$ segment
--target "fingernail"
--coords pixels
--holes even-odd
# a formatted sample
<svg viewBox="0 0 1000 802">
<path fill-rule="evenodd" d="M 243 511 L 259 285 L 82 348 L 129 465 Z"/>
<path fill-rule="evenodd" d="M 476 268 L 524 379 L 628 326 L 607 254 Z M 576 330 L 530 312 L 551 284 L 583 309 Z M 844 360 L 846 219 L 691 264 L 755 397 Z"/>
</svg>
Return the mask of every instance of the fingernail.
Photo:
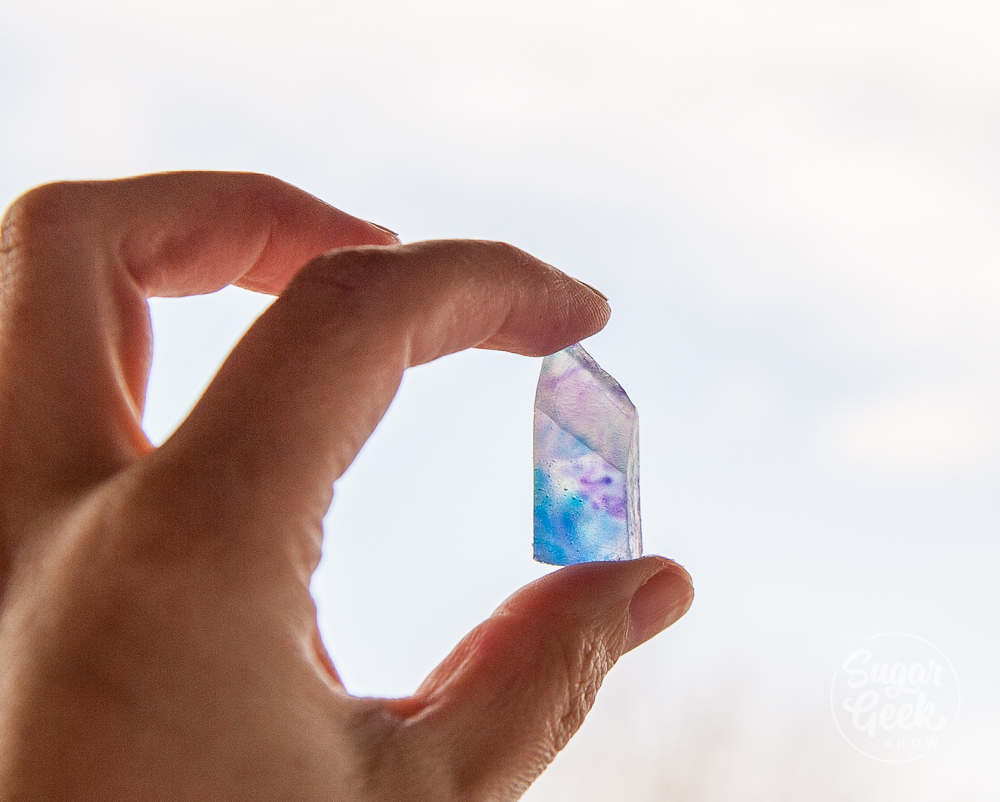
<svg viewBox="0 0 1000 802">
<path fill-rule="evenodd" d="M 387 233 L 391 235 L 398 241 L 399 237 L 398 233 L 386 227 L 376 223 L 372 221 L 366 221 L 369 225 L 378 230 Z"/>
<path fill-rule="evenodd" d="M 674 564 L 661 570 L 643 584 L 634 595 L 630 603 L 628 612 L 629 620 L 624 652 L 628 651 L 645 642 L 672 624 L 685 614 L 693 601 L 693 588 L 691 584 L 690 577 L 684 569 Z"/>
<path fill-rule="evenodd" d="M 574 279 L 579 283 L 586 287 L 606 301 L 608 301 L 608 297 L 592 286 L 583 281 L 579 279 Z"/>
</svg>

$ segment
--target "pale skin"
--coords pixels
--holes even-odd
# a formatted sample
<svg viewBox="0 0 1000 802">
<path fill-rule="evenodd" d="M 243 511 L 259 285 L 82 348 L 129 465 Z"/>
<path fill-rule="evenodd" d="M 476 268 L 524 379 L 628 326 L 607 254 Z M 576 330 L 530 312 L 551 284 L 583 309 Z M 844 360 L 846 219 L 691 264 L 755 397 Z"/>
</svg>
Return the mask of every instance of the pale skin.
<svg viewBox="0 0 1000 802">
<path fill-rule="evenodd" d="M 319 636 L 308 583 L 320 556 L 322 524 L 335 484 L 383 415 L 406 368 L 472 346 L 539 357 L 601 330 L 611 313 L 605 300 L 585 285 L 508 244 L 446 239 L 408 244 L 275 178 L 253 174 L 172 173 L 115 181 L 50 184 L 25 193 L 6 210 L 0 244 L 0 799 L 515 799 L 525 790 L 580 726 L 605 675 L 619 657 L 676 621 L 691 605 L 693 588 L 685 569 L 661 556 L 559 569 L 513 594 L 454 649 L 410 698 L 355 698 L 344 689 Z M 229 284 L 279 296 L 230 355 L 185 423 L 158 449 L 145 438 L 141 418 L 152 347 L 147 298 L 208 293 Z"/>
</svg>

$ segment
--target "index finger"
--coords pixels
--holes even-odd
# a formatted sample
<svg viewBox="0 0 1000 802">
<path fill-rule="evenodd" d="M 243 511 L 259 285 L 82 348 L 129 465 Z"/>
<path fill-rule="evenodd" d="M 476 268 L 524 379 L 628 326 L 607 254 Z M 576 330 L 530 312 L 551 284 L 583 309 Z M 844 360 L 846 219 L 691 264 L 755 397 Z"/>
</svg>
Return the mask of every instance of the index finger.
<svg viewBox="0 0 1000 802">
<path fill-rule="evenodd" d="M 151 353 L 151 334 L 146 297 L 209 293 L 229 283 L 277 294 L 301 266 L 318 253 L 348 245 L 384 245 L 399 241 L 392 233 L 347 214 L 276 178 L 252 173 L 177 172 L 112 181 L 61 182 L 36 188 L 14 202 L 3 217 L 0 265 L 0 475 L 17 478 L 16 497 L 43 496 L 57 488 L 77 487 L 107 476 L 150 448 L 140 426 Z"/>
<path fill-rule="evenodd" d="M 212 292 L 230 283 L 257 291 L 278 294 L 297 271 L 311 256 L 343 246 L 395 244 L 399 240 L 392 231 L 343 212 L 310 194 L 275 177 L 261 174 L 188 171 L 148 175 L 114 182 L 104 182 L 100 206 L 108 210 L 105 240 L 116 245 L 120 259 L 147 296 L 178 296 Z"/>
</svg>

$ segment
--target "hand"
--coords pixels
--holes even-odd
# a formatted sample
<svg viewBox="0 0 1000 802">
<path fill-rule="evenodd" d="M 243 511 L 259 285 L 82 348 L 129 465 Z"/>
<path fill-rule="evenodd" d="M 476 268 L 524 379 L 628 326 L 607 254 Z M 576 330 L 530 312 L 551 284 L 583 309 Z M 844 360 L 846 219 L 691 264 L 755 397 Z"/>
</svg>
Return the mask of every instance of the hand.
<svg viewBox="0 0 1000 802">
<path fill-rule="evenodd" d="M 472 346 L 538 356 L 597 332 L 610 315 L 606 303 L 586 286 L 509 245 L 480 241 L 429 241 L 399 246 L 393 236 L 272 178 L 253 174 L 177 173 L 108 182 L 59 183 L 32 190 L 13 204 L 3 221 L 0 271 L 0 798 L 11 799 L 95 798 L 302 799 L 511 799 L 524 790 L 579 727 L 605 674 L 619 656 L 681 617 L 692 600 L 689 576 L 663 558 L 573 566 L 552 573 L 514 594 L 455 648 L 411 698 L 391 701 L 347 695 L 320 640 L 308 584 L 321 552 L 322 525 L 334 485 L 383 415 L 406 368 Z M 146 298 L 211 292 L 229 283 L 279 296 L 240 341 L 186 421 L 164 445 L 153 449 L 140 427 L 152 343 Z"/>
</svg>

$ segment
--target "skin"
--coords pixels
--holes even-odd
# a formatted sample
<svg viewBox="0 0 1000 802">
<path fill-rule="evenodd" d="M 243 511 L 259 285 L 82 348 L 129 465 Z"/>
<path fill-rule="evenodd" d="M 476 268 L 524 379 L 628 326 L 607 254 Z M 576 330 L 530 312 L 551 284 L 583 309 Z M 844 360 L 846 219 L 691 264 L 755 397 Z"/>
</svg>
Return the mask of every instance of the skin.
<svg viewBox="0 0 1000 802">
<path fill-rule="evenodd" d="M 689 608 L 693 593 L 688 573 L 664 557 L 566 567 L 517 591 L 457 646 L 410 698 L 392 700 L 353 697 L 344 690 L 319 636 L 308 583 L 320 556 L 323 522 L 334 484 L 382 417 L 406 368 L 472 346 L 535 356 L 548 354 L 600 330 L 611 313 L 602 295 L 508 244 L 461 239 L 400 244 L 392 234 L 352 217 L 277 179 L 256 174 L 172 173 L 116 181 L 49 184 L 29 191 L 6 210 L 0 242 L 0 799 L 515 799 L 580 727 L 605 674 L 620 656 L 668 626 Z M 207 293 L 230 283 L 279 296 L 237 345 L 185 423 L 157 449 L 143 434 L 141 417 L 152 347 L 147 297 Z"/>
</svg>

